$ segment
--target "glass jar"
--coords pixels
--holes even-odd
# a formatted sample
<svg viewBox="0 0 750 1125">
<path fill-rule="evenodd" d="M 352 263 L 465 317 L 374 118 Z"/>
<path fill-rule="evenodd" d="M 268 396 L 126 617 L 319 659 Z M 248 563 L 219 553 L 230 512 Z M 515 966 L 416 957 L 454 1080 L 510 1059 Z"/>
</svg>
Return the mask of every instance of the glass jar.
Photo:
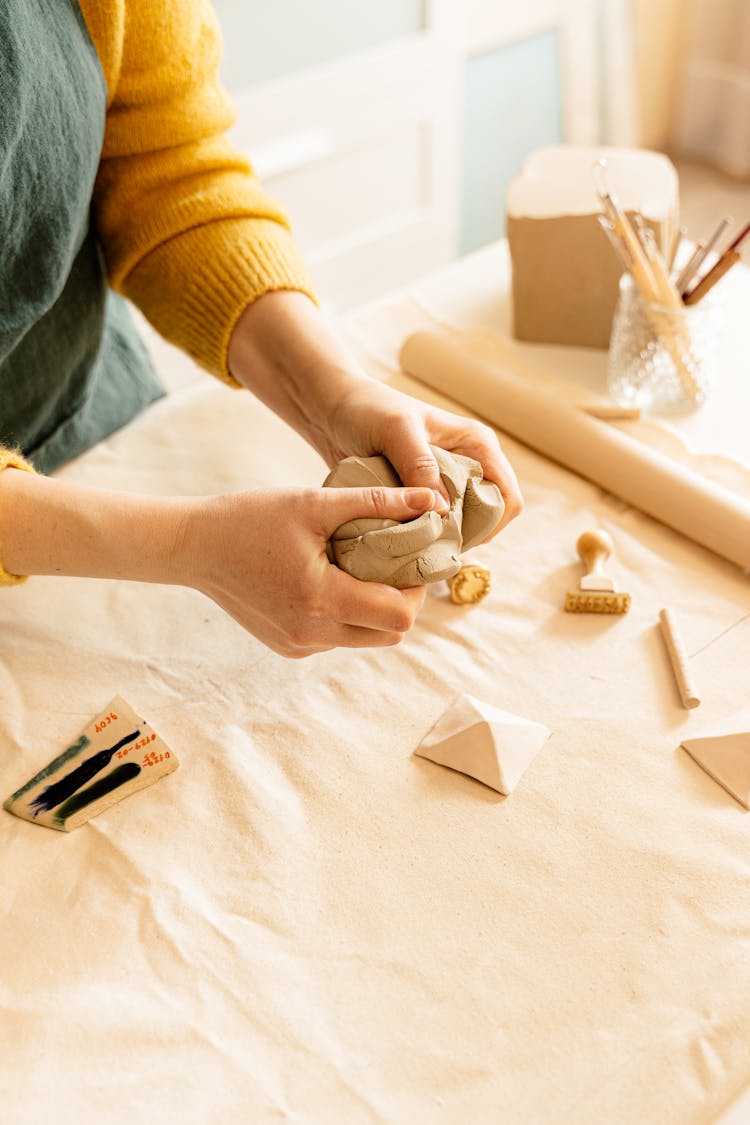
<svg viewBox="0 0 750 1125">
<path fill-rule="evenodd" d="M 683 412 L 695 409 L 704 402 L 714 380 L 720 333 L 720 308 L 711 296 L 696 305 L 672 307 L 647 301 L 638 290 L 629 274 L 624 274 L 620 283 L 620 293 L 613 320 L 609 352 L 608 386 L 611 397 L 620 405 L 655 412 Z"/>
</svg>

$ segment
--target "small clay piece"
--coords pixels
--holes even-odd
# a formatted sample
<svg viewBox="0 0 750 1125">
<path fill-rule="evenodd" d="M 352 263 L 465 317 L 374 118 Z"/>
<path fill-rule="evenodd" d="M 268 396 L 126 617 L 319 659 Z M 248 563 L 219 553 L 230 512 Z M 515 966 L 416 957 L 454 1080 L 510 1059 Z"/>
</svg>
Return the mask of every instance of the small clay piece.
<svg viewBox="0 0 750 1125">
<path fill-rule="evenodd" d="M 461 569 L 461 552 L 483 541 L 500 522 L 505 507 L 498 486 L 483 478 L 481 465 L 473 459 L 432 447 L 449 499 L 449 512 L 443 517 L 433 510 L 402 524 L 392 520 L 363 518 L 347 522 L 336 530 L 329 541 L 329 558 L 353 577 L 366 581 L 382 582 L 398 588 L 412 587 L 451 578 Z M 350 457 L 339 463 L 324 481 L 324 487 L 401 486 L 401 481 L 389 461 L 383 455 L 368 458 Z"/>
<path fill-rule="evenodd" d="M 482 566 L 472 564 L 463 566 L 448 582 L 451 602 L 458 605 L 473 604 L 480 601 L 489 593 L 491 586 L 491 578 L 490 571 Z"/>
<path fill-rule="evenodd" d="M 701 701 L 692 674 L 687 653 L 679 629 L 672 613 L 667 609 L 661 609 L 659 615 L 662 635 L 672 667 L 675 679 L 683 706 L 687 709 L 692 709 L 699 706 Z"/>
<path fill-rule="evenodd" d="M 150 785 L 179 767 L 176 755 L 122 697 L 116 696 L 104 711 L 95 717 L 75 742 L 4 802 L 4 807 L 15 815 L 32 822 L 68 833 L 131 794 Z"/>
<path fill-rule="evenodd" d="M 499 792 L 507 795 L 513 790 L 529 764 L 550 736 L 551 731 L 544 725 L 494 707 L 470 695 L 462 695 L 444 712 L 416 750 L 416 754 L 468 775 Z"/>
<path fill-rule="evenodd" d="M 746 809 L 750 810 L 750 730 L 691 738 L 684 740 L 681 745 L 702 768 L 707 773 Z"/>
</svg>

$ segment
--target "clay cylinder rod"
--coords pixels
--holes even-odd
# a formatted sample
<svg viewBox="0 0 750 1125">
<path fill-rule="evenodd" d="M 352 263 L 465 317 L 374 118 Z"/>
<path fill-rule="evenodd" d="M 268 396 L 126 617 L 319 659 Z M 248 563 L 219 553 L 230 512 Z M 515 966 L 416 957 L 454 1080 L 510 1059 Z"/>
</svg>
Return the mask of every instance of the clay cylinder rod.
<svg viewBox="0 0 750 1125">
<path fill-rule="evenodd" d="M 662 633 L 682 702 L 686 709 L 691 709 L 700 705 L 700 697 L 696 688 L 691 674 L 688 657 L 678 629 L 673 617 L 669 610 L 661 609 L 659 615 Z"/>
<path fill-rule="evenodd" d="M 533 386 L 491 359 L 474 355 L 445 334 L 419 331 L 407 339 L 399 356 L 403 370 L 444 395 L 449 396 L 524 444 L 593 482 L 689 538 L 742 567 L 750 569 L 750 502 L 653 450 L 620 431 L 553 397 L 551 392 Z"/>
</svg>

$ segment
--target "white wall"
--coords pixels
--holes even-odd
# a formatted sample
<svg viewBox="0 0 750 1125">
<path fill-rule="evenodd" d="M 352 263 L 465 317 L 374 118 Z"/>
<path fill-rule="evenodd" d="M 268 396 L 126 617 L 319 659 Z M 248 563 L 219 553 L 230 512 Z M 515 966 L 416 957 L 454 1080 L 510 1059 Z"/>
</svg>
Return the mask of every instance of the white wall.
<svg viewBox="0 0 750 1125">
<path fill-rule="evenodd" d="M 324 301 L 341 309 L 401 285 L 502 234 L 505 186 L 531 148 L 561 140 L 594 143 L 602 139 L 600 3 L 627 3 L 631 0 L 382 0 L 275 0 L 274 6 L 238 0 L 215 0 L 227 43 L 224 75 L 238 102 L 240 117 L 235 140 L 256 165 L 268 188 L 287 206 Z"/>
</svg>

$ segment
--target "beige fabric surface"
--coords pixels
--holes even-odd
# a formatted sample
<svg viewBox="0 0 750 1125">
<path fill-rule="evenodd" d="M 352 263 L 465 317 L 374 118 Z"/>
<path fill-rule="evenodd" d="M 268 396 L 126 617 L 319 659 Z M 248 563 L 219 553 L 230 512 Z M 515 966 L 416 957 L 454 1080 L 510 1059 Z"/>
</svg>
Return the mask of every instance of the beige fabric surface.
<svg viewBox="0 0 750 1125">
<path fill-rule="evenodd" d="M 4 797 L 65 746 L 116 691 L 133 703 L 180 756 L 181 770 L 67 836 L 1 815 L 0 1076 L 3 1122 L 20 1125 L 52 1113 L 57 1122 L 299 1122 L 708 1123 L 747 1077 L 750 1052 L 750 882 L 747 814 L 678 747 L 682 739 L 748 704 L 750 587 L 739 570 L 508 440 L 527 499 L 525 515 L 480 553 L 494 574 L 492 595 L 473 608 L 453 606 L 444 587 L 432 589 L 414 631 L 398 649 L 333 653 L 296 663 L 273 655 L 194 592 L 126 583 L 37 578 L 0 596 L 0 788 Z M 65 471 L 71 479 L 149 491 L 197 492 L 322 481 L 325 467 L 301 441 L 253 400 L 216 384 L 192 381 Z M 508 799 L 412 753 L 446 706 L 462 691 L 547 725 L 554 732 Z M 616 584 L 633 595 L 633 610 L 624 618 L 565 615 L 560 605 L 580 573 L 574 544 L 582 529 L 605 527 L 616 541 Z M 663 604 L 678 615 L 705 703 L 695 714 L 682 710 L 656 622 Z"/>
</svg>

